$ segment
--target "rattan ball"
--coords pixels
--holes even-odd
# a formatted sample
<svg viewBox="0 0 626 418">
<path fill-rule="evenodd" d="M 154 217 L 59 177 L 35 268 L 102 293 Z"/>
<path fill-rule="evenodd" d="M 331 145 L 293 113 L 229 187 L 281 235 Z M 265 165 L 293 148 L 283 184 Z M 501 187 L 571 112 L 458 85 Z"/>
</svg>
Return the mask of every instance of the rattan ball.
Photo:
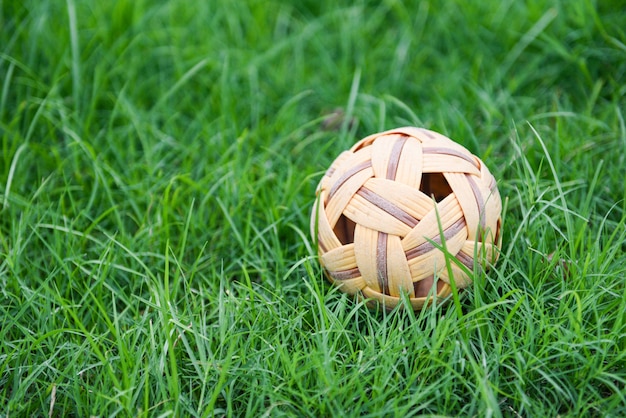
<svg viewBox="0 0 626 418">
<path fill-rule="evenodd" d="M 392 309 L 406 296 L 414 309 L 419 310 L 435 298 L 442 299 L 450 296 L 453 286 L 461 290 L 471 284 L 474 273 L 494 263 L 499 256 L 502 205 L 495 179 L 481 160 L 457 143 L 438 133 L 421 128 L 405 127 L 368 136 L 355 144 L 351 149 L 340 154 L 321 179 L 311 217 L 311 232 L 317 242 L 319 258 L 329 280 L 345 292 L 382 304 L 386 309 Z"/>
</svg>

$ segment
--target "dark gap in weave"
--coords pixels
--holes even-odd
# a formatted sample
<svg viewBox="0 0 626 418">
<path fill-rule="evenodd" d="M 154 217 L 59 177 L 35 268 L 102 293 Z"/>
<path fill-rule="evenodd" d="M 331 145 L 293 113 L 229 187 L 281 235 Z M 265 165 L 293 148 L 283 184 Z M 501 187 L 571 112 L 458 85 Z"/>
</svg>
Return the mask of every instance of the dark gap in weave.
<svg viewBox="0 0 626 418">
<path fill-rule="evenodd" d="M 442 201 L 446 197 L 452 193 L 452 190 L 447 181 L 442 173 L 423 173 L 421 181 L 421 185 L 420 190 L 428 196 L 433 198 L 438 202 Z"/>
<path fill-rule="evenodd" d="M 433 286 L 434 282 L 434 276 L 430 276 L 414 283 L 414 297 L 417 298 L 424 297 L 428 296 Z M 446 283 L 441 280 L 437 280 L 436 285 L 436 289 L 435 294 L 439 294 L 439 293 Z"/>
<path fill-rule="evenodd" d="M 497 222 L 495 234 L 493 244 L 497 245 L 495 246 L 499 245 L 500 240 L 501 226 L 502 220 L 500 217 Z"/>
<path fill-rule="evenodd" d="M 434 276 L 430 276 L 425 278 L 414 283 L 414 293 L 416 298 L 425 297 L 428 295 L 432 287 L 434 280 Z"/>
<path fill-rule="evenodd" d="M 335 234 L 343 246 L 354 242 L 354 233 L 356 224 L 351 220 L 342 214 L 338 220 L 333 230 Z"/>
</svg>

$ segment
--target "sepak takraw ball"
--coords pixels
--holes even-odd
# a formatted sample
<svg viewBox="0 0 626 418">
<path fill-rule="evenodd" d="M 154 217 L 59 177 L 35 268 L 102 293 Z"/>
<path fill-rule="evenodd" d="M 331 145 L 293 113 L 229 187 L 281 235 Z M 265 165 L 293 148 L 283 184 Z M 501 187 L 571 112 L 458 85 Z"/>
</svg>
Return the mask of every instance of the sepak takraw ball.
<svg viewBox="0 0 626 418">
<path fill-rule="evenodd" d="M 311 218 L 311 231 L 317 242 L 320 261 L 330 281 L 347 293 L 379 301 L 388 309 L 396 307 L 403 292 L 408 296 L 413 309 L 420 309 L 434 297 L 445 298 L 451 294 L 451 279 L 459 290 L 469 285 L 476 267 L 488 267 L 499 256 L 502 205 L 495 179 L 481 160 L 457 143 L 438 133 L 421 128 L 405 127 L 368 136 L 355 144 L 351 149 L 340 154 L 323 176 L 319 184 Z"/>
</svg>

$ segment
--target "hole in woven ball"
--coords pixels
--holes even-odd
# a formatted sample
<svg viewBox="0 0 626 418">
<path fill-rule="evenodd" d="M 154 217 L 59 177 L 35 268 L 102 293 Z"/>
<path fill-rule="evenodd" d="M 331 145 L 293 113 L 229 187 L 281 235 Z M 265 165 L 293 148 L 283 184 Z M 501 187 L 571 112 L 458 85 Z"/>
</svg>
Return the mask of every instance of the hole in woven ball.
<svg viewBox="0 0 626 418">
<path fill-rule="evenodd" d="M 335 234 L 339 240 L 343 245 L 355 242 L 354 241 L 354 233 L 356 224 L 344 215 L 341 215 L 336 224 L 333 230 Z"/>
<path fill-rule="evenodd" d="M 424 173 L 422 177 L 420 190 L 424 193 L 429 196 L 433 196 L 437 203 L 439 202 L 452 193 L 452 190 L 449 185 L 442 173 Z"/>
<path fill-rule="evenodd" d="M 494 239 L 494 243 L 497 245 L 501 244 L 500 243 L 500 237 L 502 220 L 500 217 L 497 222 L 495 235 Z"/>
<path fill-rule="evenodd" d="M 414 283 L 414 292 L 416 298 L 428 296 L 430 292 L 433 285 L 434 280 L 433 276 L 431 276 Z M 438 280 L 436 286 L 436 294 L 438 294 L 446 283 L 441 280 Z"/>
</svg>

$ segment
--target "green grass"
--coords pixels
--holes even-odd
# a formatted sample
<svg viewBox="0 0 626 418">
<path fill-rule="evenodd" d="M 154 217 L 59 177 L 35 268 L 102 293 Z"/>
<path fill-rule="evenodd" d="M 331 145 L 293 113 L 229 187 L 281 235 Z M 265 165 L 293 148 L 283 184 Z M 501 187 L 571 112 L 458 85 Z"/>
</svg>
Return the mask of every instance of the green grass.
<svg viewBox="0 0 626 418">
<path fill-rule="evenodd" d="M 0 416 L 400 416 L 423 415 L 478 416 L 618 416 L 626 414 L 626 125 L 626 13 L 621 2 L 582 0 L 556 2 L 370 1 L 115 1 L 0 1 Z M 481 157 L 495 174 L 506 205 L 503 253 L 497 265 L 461 294 L 461 311 L 454 304 L 436 305 L 421 312 L 369 310 L 326 283 L 307 230 L 316 181 L 337 154 L 367 134 L 402 125 L 419 125 L 447 134 Z M 338 108 L 345 112 L 334 130 L 323 130 L 325 116 Z"/>
</svg>

